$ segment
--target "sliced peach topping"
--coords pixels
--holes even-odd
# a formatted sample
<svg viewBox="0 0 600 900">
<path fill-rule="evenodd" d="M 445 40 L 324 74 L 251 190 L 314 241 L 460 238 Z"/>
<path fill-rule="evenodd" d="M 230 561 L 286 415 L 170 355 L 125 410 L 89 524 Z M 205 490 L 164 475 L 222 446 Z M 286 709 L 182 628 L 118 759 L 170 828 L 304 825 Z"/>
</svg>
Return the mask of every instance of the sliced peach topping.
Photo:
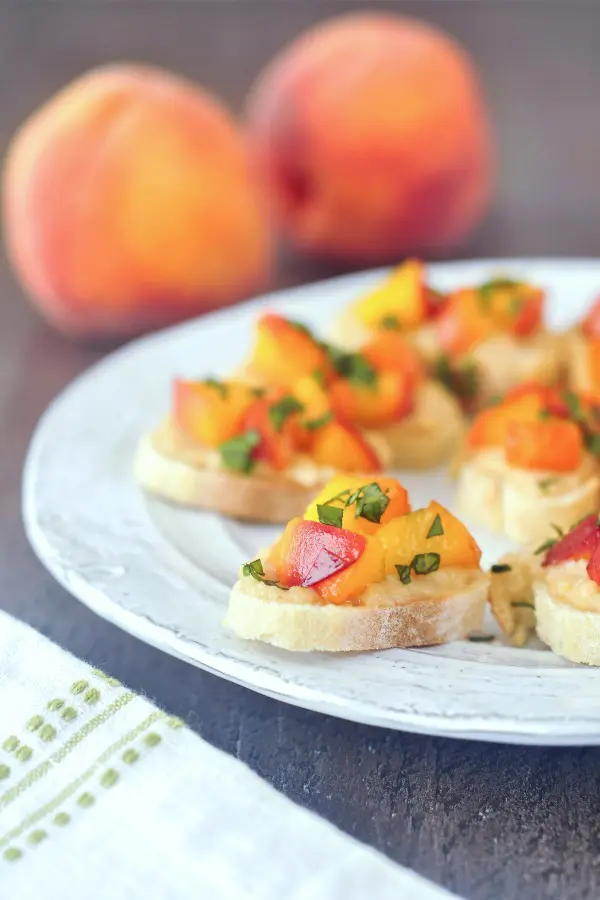
<svg viewBox="0 0 600 900">
<path fill-rule="evenodd" d="M 326 352 L 305 327 L 276 314 L 266 314 L 259 319 L 256 326 L 256 338 L 252 356 L 249 363 L 250 371 L 268 384 L 290 387 L 295 384 L 300 378 L 329 368 Z"/>
<path fill-rule="evenodd" d="M 404 337 L 398 331 L 380 331 L 362 348 L 361 353 L 377 372 L 383 371 L 396 372 L 407 375 L 410 381 L 416 386 L 423 374 L 423 366 L 416 350 L 408 344 Z"/>
<path fill-rule="evenodd" d="M 348 379 L 338 379 L 330 385 L 330 397 L 333 410 L 340 417 L 366 428 L 382 428 L 402 419 L 412 411 L 414 403 L 414 386 L 406 373 L 389 371 L 378 373 L 373 384 L 356 383 Z"/>
<path fill-rule="evenodd" d="M 549 419 L 541 421 L 510 421 L 507 427 L 505 441 L 506 458 L 508 463 L 518 468 L 562 472 L 574 471 L 580 466 L 583 454 L 583 437 L 580 427 L 574 422 L 563 419 Z"/>
<path fill-rule="evenodd" d="M 471 447 L 501 447 L 505 445 L 507 430 L 511 422 L 538 422 L 545 405 L 543 397 L 537 391 L 528 391 L 520 396 L 484 410 L 475 418 L 468 436 L 468 441 Z"/>
<path fill-rule="evenodd" d="M 360 430 L 350 423 L 334 419 L 322 427 L 315 430 L 310 449 L 310 453 L 313 460 L 319 466 L 336 468 L 341 471 L 352 472 L 377 472 L 381 470 L 381 463 L 375 451 Z"/>
<path fill-rule="evenodd" d="M 434 326 L 441 350 L 451 357 L 457 357 L 466 353 L 478 344 L 492 336 L 497 330 L 495 323 L 482 307 L 478 291 L 474 289 L 468 288 L 456 292 L 450 296 L 444 309 L 440 315 L 435 321 Z"/>
<path fill-rule="evenodd" d="M 397 567 L 410 567 L 416 559 L 423 560 L 424 571 L 440 568 L 454 567 L 475 568 L 479 566 L 481 555 L 479 547 L 466 527 L 446 509 L 433 500 L 428 507 L 394 519 L 380 528 L 377 535 L 384 548 L 386 574 L 398 573 Z M 418 564 L 416 572 L 413 568 L 413 574 L 419 574 Z"/>
<path fill-rule="evenodd" d="M 329 517 L 331 523 L 335 519 L 347 530 L 368 535 L 373 534 L 383 525 L 395 518 L 411 511 L 407 492 L 397 479 L 387 476 L 378 476 L 373 482 L 365 482 L 364 477 L 345 475 L 338 475 L 333 477 L 309 505 L 304 515 L 307 520 L 320 521 Z"/>
<path fill-rule="evenodd" d="M 252 455 L 253 460 L 264 462 L 276 469 L 282 470 L 291 465 L 299 443 L 299 428 L 298 417 L 301 407 L 293 396 L 282 391 L 272 396 L 256 399 L 246 412 L 242 424 L 242 431 L 258 433 L 260 440 Z"/>
<path fill-rule="evenodd" d="M 246 384 L 213 380 L 199 381 L 191 381 L 176 379 L 173 384 L 173 417 L 177 426 L 187 437 L 208 447 L 215 448 L 238 433 L 245 414 L 255 400 L 253 392 Z"/>
<path fill-rule="evenodd" d="M 423 263 L 417 260 L 411 259 L 399 266 L 379 285 L 358 301 L 353 308 L 356 316 L 366 327 L 374 329 L 389 327 L 396 327 L 402 330 L 415 330 L 425 321 L 427 314 L 427 301 Z"/>
<path fill-rule="evenodd" d="M 365 538 L 366 545 L 364 550 L 356 562 L 314 585 L 315 589 L 323 601 L 328 603 L 339 604 L 347 603 L 358 599 L 370 585 L 382 582 L 385 578 L 384 551 L 382 546 L 376 536 L 360 536 Z M 345 531 L 344 534 L 353 534 Z"/>
</svg>

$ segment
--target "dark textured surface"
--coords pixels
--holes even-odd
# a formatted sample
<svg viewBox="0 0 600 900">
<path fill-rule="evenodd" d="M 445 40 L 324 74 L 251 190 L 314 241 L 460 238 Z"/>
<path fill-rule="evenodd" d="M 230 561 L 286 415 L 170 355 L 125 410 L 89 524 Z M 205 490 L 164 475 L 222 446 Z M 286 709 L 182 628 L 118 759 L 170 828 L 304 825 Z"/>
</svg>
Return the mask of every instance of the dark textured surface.
<svg viewBox="0 0 600 900">
<path fill-rule="evenodd" d="M 600 750 L 537 750 L 437 740 L 367 728 L 285 706 L 205 674 L 141 644 L 86 611 L 51 580 L 28 549 L 19 521 L 20 468 L 31 432 L 44 406 L 72 377 L 102 356 L 100 352 L 77 347 L 50 333 L 25 304 L 4 265 L 0 269 L 0 561 L 1 605 L 83 658 L 88 659 L 181 716 L 211 742 L 240 757 L 296 801 L 319 812 L 345 830 L 471 900 L 570 900 L 600 896 Z M 600 110 L 598 106 L 600 7 L 591 4 L 442 2 L 383 4 L 427 17 L 448 27 L 469 46 L 480 64 L 501 138 L 502 164 L 497 208 L 465 254 L 596 254 L 600 241 Z M 21 118 L 67 79 L 95 63 L 128 57 L 170 66 L 208 84 L 238 108 L 248 84 L 271 53 L 306 24 L 355 4 L 303 2 L 173 3 L 19 3 L 0 6 L 0 142 L 2 147 Z M 290 256 L 281 263 L 277 284 L 300 282 L 327 272 Z"/>
</svg>

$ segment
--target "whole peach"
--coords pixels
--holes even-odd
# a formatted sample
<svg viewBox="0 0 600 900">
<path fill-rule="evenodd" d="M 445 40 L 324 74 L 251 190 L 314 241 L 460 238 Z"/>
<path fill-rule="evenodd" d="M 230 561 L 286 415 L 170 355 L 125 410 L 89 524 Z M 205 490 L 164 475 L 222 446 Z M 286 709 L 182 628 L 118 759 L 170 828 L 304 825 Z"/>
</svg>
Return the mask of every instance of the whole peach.
<svg viewBox="0 0 600 900">
<path fill-rule="evenodd" d="M 490 198 L 493 166 L 490 130 L 475 73 L 467 55 L 450 37 L 423 22 L 390 14 L 363 13 L 333 19 L 304 34 L 276 58 L 261 75 L 248 100 L 248 126 L 255 163 L 269 189 L 275 215 L 290 240 L 302 249 L 323 256 L 372 262 L 407 254 L 446 249 L 459 243 L 481 219 Z"/>
<path fill-rule="evenodd" d="M 12 141 L 4 169 L 4 227 L 8 253 L 16 271 L 44 316 L 60 330 L 81 337 L 129 335 L 233 302 L 264 285 L 270 265 L 270 238 L 258 191 L 250 178 L 246 144 L 227 111 L 214 99 L 196 85 L 161 70 L 131 65 L 113 65 L 90 72 L 69 85 L 24 123 Z"/>
</svg>

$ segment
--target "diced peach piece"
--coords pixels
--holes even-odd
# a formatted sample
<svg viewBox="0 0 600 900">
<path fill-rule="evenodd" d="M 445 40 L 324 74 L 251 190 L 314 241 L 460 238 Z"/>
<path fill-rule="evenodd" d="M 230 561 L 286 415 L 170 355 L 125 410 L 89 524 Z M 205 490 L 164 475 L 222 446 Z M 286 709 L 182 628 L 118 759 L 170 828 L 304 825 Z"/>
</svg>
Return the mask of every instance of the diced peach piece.
<svg viewBox="0 0 600 900">
<path fill-rule="evenodd" d="M 562 419 L 530 422 L 509 421 L 506 432 L 505 448 L 507 462 L 517 468 L 563 472 L 575 471 L 581 463 L 583 452 L 583 436 L 580 428 L 576 423 Z"/>
<path fill-rule="evenodd" d="M 367 537 L 337 527 L 296 518 L 289 523 L 284 533 L 269 554 L 269 562 L 274 567 L 278 581 L 287 586 L 316 587 L 321 582 L 355 564 L 367 547 Z"/>
<path fill-rule="evenodd" d="M 400 420 L 412 411 L 414 403 L 414 387 L 407 373 L 393 372 L 380 372 L 374 385 L 358 384 L 346 379 L 339 379 L 330 386 L 331 406 L 338 416 L 366 428 L 381 428 Z"/>
<path fill-rule="evenodd" d="M 582 333 L 589 339 L 600 339 L 600 296 L 591 308 L 581 324 Z"/>
<path fill-rule="evenodd" d="M 361 594 L 372 584 L 382 582 L 385 578 L 384 552 L 382 546 L 376 536 L 363 537 L 367 542 L 364 550 L 357 561 L 315 584 L 314 588 L 323 601 L 339 605 L 358 600 Z"/>
<path fill-rule="evenodd" d="M 397 268 L 378 286 L 357 302 L 353 308 L 358 319 L 367 327 L 374 329 L 384 327 L 386 319 L 394 319 L 401 330 L 415 330 L 426 320 L 426 304 L 423 263 L 414 259 L 409 259 Z"/>
<path fill-rule="evenodd" d="M 504 281 L 500 279 L 495 283 L 491 283 L 488 287 L 487 299 L 483 298 L 483 304 L 495 322 L 498 329 L 514 334 L 519 337 L 528 337 L 540 328 L 542 320 L 543 305 L 545 297 L 544 292 L 538 288 L 523 282 Z"/>
<path fill-rule="evenodd" d="M 381 463 L 375 451 L 358 428 L 349 423 L 335 419 L 315 432 L 311 450 L 312 459 L 317 465 L 325 467 L 332 467 L 344 472 L 379 472 L 381 468 Z"/>
<path fill-rule="evenodd" d="M 510 422 L 534 422 L 538 421 L 545 404 L 540 395 L 535 392 L 529 392 L 514 399 L 489 408 L 480 413 L 475 419 L 469 432 L 468 441 L 472 447 L 483 447 L 504 446 L 508 427 Z"/>
<path fill-rule="evenodd" d="M 416 555 L 434 552 L 440 556 L 439 568 L 453 567 L 474 568 L 479 566 L 481 552 L 476 542 L 466 527 L 446 509 L 433 500 L 427 508 L 412 512 L 400 518 L 396 518 L 379 529 L 377 535 L 385 550 L 385 566 L 387 574 L 396 574 L 396 565 L 410 565 Z M 433 530 L 433 535 L 428 537 Z"/>
<path fill-rule="evenodd" d="M 373 534 L 383 525 L 395 518 L 410 512 L 410 504 L 407 491 L 396 478 L 388 476 L 378 476 L 374 480 L 381 490 L 388 498 L 389 502 L 378 524 L 361 516 L 356 517 L 356 501 L 347 507 L 346 504 L 350 496 L 359 489 L 373 482 L 365 482 L 364 477 L 360 477 L 341 474 L 333 477 L 309 505 L 304 515 L 307 520 L 319 521 L 317 505 L 332 505 L 343 509 L 342 527 L 351 531 L 364 534 Z"/>
<path fill-rule="evenodd" d="M 458 291 L 450 296 L 442 312 L 435 321 L 435 329 L 441 350 L 452 357 L 457 357 L 466 353 L 478 344 L 489 338 L 498 330 L 491 316 L 486 314 L 478 291 L 474 288 L 466 288 Z"/>
<path fill-rule="evenodd" d="M 398 331 L 380 331 L 362 348 L 361 353 L 376 371 L 390 371 L 408 375 L 410 382 L 416 386 L 423 374 L 423 366 L 417 352 Z"/>
<path fill-rule="evenodd" d="M 290 415 L 277 427 L 271 415 L 273 407 L 284 396 L 283 392 L 274 396 L 265 397 L 255 400 L 246 413 L 243 420 L 243 427 L 244 431 L 255 430 L 260 434 L 260 443 L 253 452 L 252 456 L 256 460 L 262 461 L 278 470 L 282 470 L 288 467 L 297 451 L 299 434 L 297 418 L 297 414 Z"/>
<path fill-rule="evenodd" d="M 293 385 L 305 376 L 328 369 L 328 363 L 325 351 L 303 327 L 277 314 L 266 314 L 259 319 L 256 326 L 256 338 L 252 356 L 249 365 L 251 370 L 268 384 L 288 387 Z"/>
<path fill-rule="evenodd" d="M 173 417 L 179 429 L 188 437 L 208 447 L 216 447 L 239 432 L 243 417 L 254 401 L 252 393 L 247 385 L 235 382 L 191 381 L 176 379 L 173 384 Z"/>
</svg>

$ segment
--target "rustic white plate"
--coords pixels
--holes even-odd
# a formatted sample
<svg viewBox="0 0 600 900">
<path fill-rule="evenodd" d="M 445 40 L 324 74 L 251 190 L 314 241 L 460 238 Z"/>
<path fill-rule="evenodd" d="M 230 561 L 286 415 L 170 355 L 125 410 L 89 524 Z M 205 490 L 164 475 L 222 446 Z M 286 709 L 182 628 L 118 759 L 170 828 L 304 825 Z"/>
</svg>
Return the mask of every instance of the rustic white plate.
<svg viewBox="0 0 600 900">
<path fill-rule="evenodd" d="M 171 377 L 228 373 L 247 353 L 251 324 L 258 310 L 266 307 L 286 312 L 326 334 L 331 315 L 381 275 L 373 271 L 286 291 L 139 340 L 109 357 L 71 384 L 43 415 L 31 446 L 24 474 L 24 520 L 30 541 L 43 563 L 68 590 L 97 613 L 156 647 L 243 685 L 294 704 L 357 721 L 430 734 L 510 742 L 548 744 L 600 744 L 600 670 L 569 665 L 538 644 L 522 651 L 506 647 L 499 638 L 493 644 L 457 643 L 434 649 L 336 655 L 291 653 L 237 639 L 222 626 L 229 591 L 239 565 L 267 543 L 277 530 L 231 523 L 211 514 L 181 511 L 143 497 L 131 479 L 131 461 L 137 439 L 167 408 Z M 549 290 L 549 323 L 561 328 L 578 318 L 600 288 L 600 263 L 590 260 L 490 260 L 432 265 L 432 282 L 442 290 L 502 273 L 529 278 Z M 432 497 L 453 508 L 452 486 L 444 472 L 402 476 L 415 504 L 424 504 Z M 509 544 L 474 527 L 489 565 Z"/>
</svg>

